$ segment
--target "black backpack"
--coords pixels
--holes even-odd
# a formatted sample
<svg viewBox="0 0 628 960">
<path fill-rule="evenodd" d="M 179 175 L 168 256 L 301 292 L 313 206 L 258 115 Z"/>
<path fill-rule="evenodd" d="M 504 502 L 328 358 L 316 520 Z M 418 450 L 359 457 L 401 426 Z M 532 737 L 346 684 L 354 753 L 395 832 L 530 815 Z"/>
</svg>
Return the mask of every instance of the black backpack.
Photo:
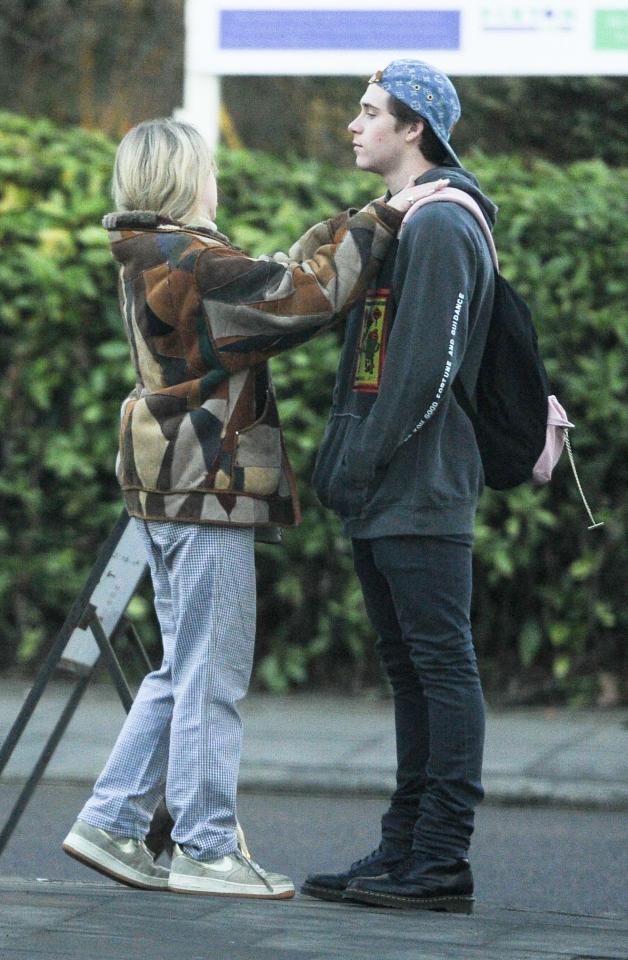
<svg viewBox="0 0 628 960">
<path fill-rule="evenodd" d="M 459 377 L 453 383 L 454 396 L 472 422 L 482 460 L 486 485 L 497 490 L 509 489 L 531 479 L 533 470 L 545 446 L 548 416 L 548 384 L 546 372 L 538 348 L 538 340 L 528 305 L 495 268 L 495 294 L 486 342 L 478 375 L 476 390 L 476 405 L 472 404 Z"/>
<path fill-rule="evenodd" d="M 407 212 L 404 222 L 419 208 L 430 202 L 444 201 L 455 202 L 471 212 L 482 228 L 491 252 L 495 270 L 495 295 L 486 343 L 478 375 L 475 404 L 471 402 L 459 377 L 453 383 L 454 396 L 472 422 L 482 460 L 486 485 L 499 490 L 512 488 L 532 478 L 532 471 L 545 446 L 548 420 L 548 384 L 546 372 L 538 348 L 538 340 L 528 305 L 499 272 L 496 250 L 489 227 L 477 203 L 466 192 L 450 187 L 421 199 Z"/>
</svg>

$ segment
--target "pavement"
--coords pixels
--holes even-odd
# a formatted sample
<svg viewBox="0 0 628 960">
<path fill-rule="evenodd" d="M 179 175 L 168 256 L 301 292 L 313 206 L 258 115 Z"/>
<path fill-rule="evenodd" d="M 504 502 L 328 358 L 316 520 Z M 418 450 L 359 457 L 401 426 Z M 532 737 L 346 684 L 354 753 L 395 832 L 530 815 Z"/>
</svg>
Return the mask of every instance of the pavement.
<svg viewBox="0 0 628 960">
<path fill-rule="evenodd" d="M 403 912 L 325 903 L 300 896 L 283 904 L 141 892 L 107 882 L 63 882 L 0 878 L 0 960 L 75 960 L 158 960 L 176 955 L 179 960 L 400 960 L 628 960 L 628 915 L 589 916 L 515 909 L 480 903 L 471 917 Z M 384 698 L 303 694 L 284 697 L 252 694 L 242 706 L 245 735 L 240 781 L 241 789 L 347 795 L 388 795 L 394 784 L 394 748 L 391 701 Z M 487 803 L 537 803 L 603 810 L 628 810 L 628 710 L 582 711 L 543 708 L 488 713 L 484 777 Z M 87 691 L 44 775 L 51 782 L 91 782 L 99 773 L 125 716 L 114 689 L 95 682 Z M 49 687 L 3 775 L 3 781 L 22 781 L 28 776 L 71 690 L 69 683 L 55 680 Z M 28 691 L 27 683 L 0 679 L 0 744 L 6 735 Z"/>
<path fill-rule="evenodd" d="M 245 731 L 240 779 L 241 789 L 340 794 L 389 795 L 394 785 L 395 765 L 392 702 L 382 697 L 341 697 L 325 694 L 298 694 L 282 697 L 253 693 L 241 705 Z M 558 804 L 586 808 L 628 810 L 628 710 L 570 710 L 561 708 L 525 709 L 488 713 L 484 768 L 485 802 Z M 44 775 L 47 781 L 92 782 L 102 769 L 126 715 L 115 691 L 107 682 L 96 682 L 88 688 Z M 49 685 L 1 779 L 23 781 L 32 770 L 47 736 L 71 692 L 71 683 L 55 680 Z M 25 682 L 0 680 L 0 745 L 13 723 L 29 689 Z"/>
<path fill-rule="evenodd" d="M 625 960 L 628 955 L 628 918 L 582 917 L 525 910 L 509 910 L 483 905 L 468 917 L 445 914 L 412 913 L 321 902 L 305 897 L 274 903 L 154 893 L 96 883 L 0 882 L 0 955 L 3 960 L 170 960 L 317 960 L 603 960 Z"/>
</svg>

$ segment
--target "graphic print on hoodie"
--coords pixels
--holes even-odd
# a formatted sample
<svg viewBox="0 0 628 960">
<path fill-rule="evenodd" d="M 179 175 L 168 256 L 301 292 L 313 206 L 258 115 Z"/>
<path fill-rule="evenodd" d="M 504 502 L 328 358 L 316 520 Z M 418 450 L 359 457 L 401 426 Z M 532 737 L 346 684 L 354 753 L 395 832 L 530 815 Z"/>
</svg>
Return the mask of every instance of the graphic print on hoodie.
<svg viewBox="0 0 628 960">
<path fill-rule="evenodd" d="M 365 299 L 362 320 L 362 327 L 355 353 L 355 372 L 353 382 L 353 389 L 368 393 L 378 393 L 384 364 L 389 329 L 391 308 L 390 299 L 391 292 L 389 288 L 368 289 Z"/>
</svg>

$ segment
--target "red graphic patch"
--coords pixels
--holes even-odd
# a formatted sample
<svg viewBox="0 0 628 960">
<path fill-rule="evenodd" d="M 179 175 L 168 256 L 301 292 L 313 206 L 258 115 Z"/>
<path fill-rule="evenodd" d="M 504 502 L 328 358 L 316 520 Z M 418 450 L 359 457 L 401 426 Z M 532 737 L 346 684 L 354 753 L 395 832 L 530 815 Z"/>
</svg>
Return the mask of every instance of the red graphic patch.
<svg viewBox="0 0 628 960">
<path fill-rule="evenodd" d="M 388 331 L 388 309 L 390 294 L 390 289 L 378 289 L 367 291 L 362 321 L 361 335 L 357 347 L 353 389 L 363 392 L 377 393 L 379 390 L 384 363 Z"/>
</svg>

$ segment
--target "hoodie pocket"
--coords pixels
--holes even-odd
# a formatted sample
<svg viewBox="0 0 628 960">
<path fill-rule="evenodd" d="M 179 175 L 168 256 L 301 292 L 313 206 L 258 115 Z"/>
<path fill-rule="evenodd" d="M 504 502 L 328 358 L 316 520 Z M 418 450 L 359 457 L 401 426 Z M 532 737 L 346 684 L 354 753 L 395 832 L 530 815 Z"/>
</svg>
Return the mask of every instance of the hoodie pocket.
<svg viewBox="0 0 628 960">
<path fill-rule="evenodd" d="M 313 487 L 321 503 L 345 518 L 360 516 L 368 500 L 369 490 L 367 486 L 356 485 L 348 480 L 346 466 L 346 456 L 352 434 L 362 420 L 350 415 L 334 415 L 328 423 L 316 462 L 312 478 Z"/>
</svg>

